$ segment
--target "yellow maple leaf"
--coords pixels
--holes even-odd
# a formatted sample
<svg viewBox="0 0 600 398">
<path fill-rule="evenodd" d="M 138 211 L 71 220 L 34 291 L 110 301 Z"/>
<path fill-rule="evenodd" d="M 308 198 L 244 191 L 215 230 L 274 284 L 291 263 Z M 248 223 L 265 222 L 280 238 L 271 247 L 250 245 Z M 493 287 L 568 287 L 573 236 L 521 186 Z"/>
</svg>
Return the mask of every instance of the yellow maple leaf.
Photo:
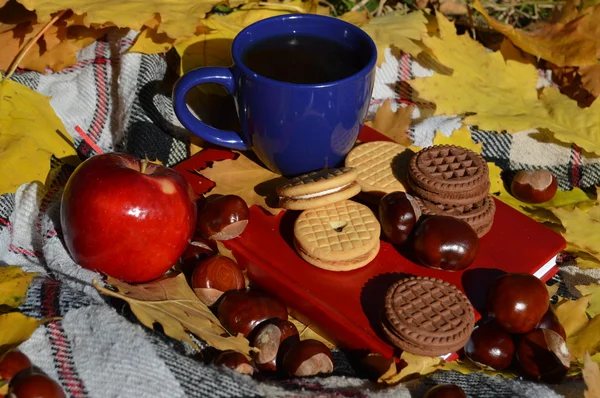
<svg viewBox="0 0 600 398">
<path fill-rule="evenodd" d="M 501 376 L 507 378 L 513 378 L 518 376 L 509 368 L 502 371 L 496 371 L 492 370 L 484 369 L 476 365 L 467 358 L 461 359 L 449 362 L 445 362 L 440 369 L 446 371 L 454 371 L 458 372 L 462 374 L 481 373 L 485 374 L 489 376 Z"/>
<path fill-rule="evenodd" d="M 586 388 L 584 392 L 584 398 L 596 398 L 600 397 L 600 369 L 598 364 L 591 359 L 590 355 L 586 352 L 583 363 L 583 377 L 585 382 Z"/>
<path fill-rule="evenodd" d="M 473 5 L 483 16 L 492 28 L 508 37 L 514 44 L 526 52 L 551 62 L 559 66 L 573 66 L 592 65 L 597 63 L 597 58 L 600 53 L 600 26 L 597 22 L 600 17 L 600 6 L 585 8 L 576 16 L 567 22 L 560 21 L 553 23 L 538 23 L 535 30 L 529 31 L 517 29 L 510 25 L 502 23 L 489 16 L 479 0 L 475 0 Z"/>
<path fill-rule="evenodd" d="M 310 323 L 306 324 L 302 322 L 295 317 L 290 314 L 287 319 L 294 324 L 299 331 L 299 335 L 301 340 L 312 339 L 318 340 L 324 344 L 330 349 L 336 348 L 335 344 L 331 341 L 320 334 L 312 328 Z"/>
<path fill-rule="evenodd" d="M 152 3 L 115 0 L 106 0 L 101 2 L 89 0 L 84 0 L 75 2 L 47 0 L 17 0 L 29 10 L 35 10 L 40 23 L 44 23 L 50 20 L 52 14 L 65 9 L 70 9 L 76 14 L 85 16 L 85 25 L 96 24 L 102 25 L 111 24 L 119 27 L 140 30 L 146 21 L 151 20 L 155 14 L 159 14 L 161 22 L 158 28 L 159 33 L 163 32 L 172 38 L 177 38 L 192 35 L 200 22 L 218 1 L 212 0 L 187 1 L 177 0 L 166 0 Z"/>
<path fill-rule="evenodd" d="M 385 48 L 392 46 L 411 55 L 416 56 L 424 50 L 418 43 L 421 39 L 428 31 L 427 26 L 428 21 L 425 15 L 422 11 L 417 11 L 405 14 L 400 11 L 397 11 L 388 13 L 382 17 L 374 18 L 367 24 L 361 28 L 369 34 L 376 44 L 378 53 L 378 59 L 377 64 L 380 65 L 385 61 L 384 53 Z"/>
<path fill-rule="evenodd" d="M 429 374 L 441 368 L 443 361 L 440 357 L 429 357 L 412 354 L 404 350 L 399 358 L 407 364 L 398 371 L 396 366 L 396 372 L 388 372 L 381 376 L 377 381 L 389 384 L 395 384 L 408 377 L 413 376 Z"/>
<path fill-rule="evenodd" d="M 208 194 L 219 194 L 223 195 L 232 194 L 238 195 L 244 199 L 248 206 L 254 205 L 258 205 L 274 215 L 278 214 L 282 209 L 278 207 L 278 199 L 275 189 L 278 185 L 285 181 L 285 178 L 278 174 L 272 172 L 266 168 L 260 165 L 243 154 L 239 154 L 237 159 L 229 159 L 216 162 L 209 168 L 201 170 L 200 174 L 217 184 Z"/>
<path fill-rule="evenodd" d="M 438 12 L 437 17 L 440 35 L 424 37 L 423 42 L 433 53 L 439 62 L 453 71 L 450 75 L 437 73 L 430 77 L 414 79 L 410 83 L 423 99 L 436 104 L 435 114 L 453 115 L 471 113 L 462 122 L 471 125 L 478 125 L 480 129 L 498 131 L 506 130 L 511 133 L 537 128 L 551 131 L 558 140 L 570 143 L 575 143 L 589 152 L 600 152 L 600 100 L 594 101 L 589 108 L 582 109 L 578 107 L 577 102 L 560 93 L 555 87 L 545 87 L 538 99 L 538 91 L 536 87 L 538 76 L 537 70 L 531 65 L 504 59 L 500 52 L 490 52 L 467 35 L 457 35 L 454 25 Z"/>
<path fill-rule="evenodd" d="M 378 109 L 373 120 L 366 123 L 369 126 L 400 144 L 407 147 L 411 145 L 412 141 L 408 135 L 407 131 L 410 126 L 412 121 L 411 116 L 414 107 L 412 105 L 405 107 L 401 107 L 399 106 L 395 112 L 392 109 L 390 100 L 386 99 L 382 105 Z"/>
<path fill-rule="evenodd" d="M 551 209 L 554 215 L 559 218 L 566 231 L 562 234 L 565 239 L 572 247 L 576 247 L 585 252 L 596 259 L 600 261 L 600 214 L 597 210 L 590 212 L 591 209 L 586 212 L 576 207 L 569 209 L 563 207 Z M 596 204 L 595 208 L 599 208 L 600 204 Z"/>
<path fill-rule="evenodd" d="M 17 347 L 23 342 L 29 339 L 33 333 L 42 322 L 33 318 L 24 315 L 18 312 L 12 312 L 4 314 L 0 314 L 0 360 L 9 351 Z"/>
<path fill-rule="evenodd" d="M 589 323 L 573 335 L 567 338 L 567 344 L 572 360 L 582 359 L 586 351 L 593 355 L 600 352 L 600 316 L 596 316 L 589 321 Z"/>
<path fill-rule="evenodd" d="M 178 340 L 187 342 L 193 347 L 198 348 L 187 332 L 191 332 L 211 346 L 221 350 L 235 350 L 248 356 L 252 349 L 248 341 L 243 335 L 229 336 L 216 317 L 205 304 L 200 301 L 189 286 L 183 273 L 163 277 L 149 283 L 133 285 L 108 277 L 106 283 L 118 291 L 113 291 L 102 286 L 96 281 L 92 284 L 100 293 L 126 301 L 135 315 L 142 324 L 151 329 L 156 322 L 161 324 L 165 334 Z"/>
<path fill-rule="evenodd" d="M 145 27 L 138 36 L 134 44 L 129 50 L 128 52 L 150 54 L 157 54 L 166 52 L 172 48 L 176 39 L 172 39 L 164 33 L 158 33 L 157 28 L 151 28 Z"/>
<path fill-rule="evenodd" d="M 586 310 L 590 301 L 591 296 L 585 296 L 575 300 L 569 300 L 567 299 L 560 302 L 555 306 L 554 311 L 565 331 L 567 338 L 575 334 L 588 324 L 589 320 L 586 314 Z"/>
<path fill-rule="evenodd" d="M 27 292 L 29 285 L 34 277 L 38 275 L 37 273 L 24 272 L 20 267 L 14 266 L 2 266 L 0 269 L 0 306 L 7 306 L 11 308 L 16 308 L 21 304 Z"/>
<path fill-rule="evenodd" d="M 578 290 L 583 296 L 588 298 L 589 303 L 585 311 L 590 318 L 594 318 L 596 315 L 600 314 L 600 285 L 596 284 L 591 284 L 587 285 L 578 285 L 574 287 Z"/>
<path fill-rule="evenodd" d="M 462 126 L 460 129 L 453 131 L 450 136 L 446 136 L 439 131 L 436 131 L 433 141 L 433 145 L 454 145 L 469 149 L 481 155 L 482 147 L 482 143 L 476 143 L 472 140 L 472 136 L 470 131 L 467 126 Z"/>
<path fill-rule="evenodd" d="M 50 105 L 48 98 L 20 84 L 9 80 L 0 82 L 0 151 L 2 158 L 0 165 L 0 194 L 14 191 L 23 183 L 34 181 L 45 182 L 50 168 L 50 156 L 70 162 L 77 162 L 76 154 L 71 136 L 67 133 L 61 121 L 56 115 Z"/>
</svg>

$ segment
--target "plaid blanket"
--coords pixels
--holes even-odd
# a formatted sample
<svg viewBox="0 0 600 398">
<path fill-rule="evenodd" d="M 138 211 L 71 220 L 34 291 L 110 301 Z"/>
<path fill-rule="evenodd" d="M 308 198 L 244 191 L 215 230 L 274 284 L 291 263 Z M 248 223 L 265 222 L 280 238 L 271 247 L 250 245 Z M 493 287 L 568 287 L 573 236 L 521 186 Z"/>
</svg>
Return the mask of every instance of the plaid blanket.
<svg viewBox="0 0 600 398">
<path fill-rule="evenodd" d="M 22 186 L 13 194 L 0 196 L 0 265 L 17 265 L 28 271 L 39 272 L 28 292 L 26 301 L 20 309 L 27 315 L 38 318 L 61 317 L 42 326 L 21 347 L 35 365 L 60 382 L 70 397 L 161 397 L 344 396 L 348 397 L 381 396 L 407 397 L 422 396 L 432 385 L 450 382 L 460 385 L 470 396 L 501 397 L 554 397 L 580 395 L 583 388 L 582 380 L 571 380 L 559 386 L 548 386 L 520 380 L 510 380 L 478 374 L 464 375 L 453 372 L 440 372 L 393 387 L 377 385 L 359 377 L 342 350 L 334 350 L 335 370 L 333 376 L 284 380 L 244 376 L 211 365 L 206 350 L 197 353 L 181 343 L 141 326 L 123 303 L 99 295 L 90 283 L 100 275 L 77 266 L 69 256 L 61 240 L 59 206 L 62 190 L 72 169 L 53 158 L 49 184 L 29 183 Z M 179 123 L 172 110 L 171 92 L 176 76 L 170 54 L 144 55 L 126 52 L 136 36 L 133 32 L 125 37 L 106 37 L 80 52 L 77 65 L 60 72 L 48 70 L 46 74 L 20 71 L 12 78 L 51 98 L 51 105 L 74 138 L 78 153 L 84 158 L 96 154 L 74 131 L 76 124 L 86 131 L 103 151 L 123 151 L 142 157 L 156 158 L 170 166 L 188 157 L 190 135 Z M 545 167 L 556 173 L 561 188 L 584 187 L 600 184 L 600 166 L 597 160 L 586 159 L 579 147 L 537 142 L 525 133 L 510 135 L 472 129 L 474 138 L 483 144 L 483 155 L 506 170 Z M 397 59 L 386 53 L 387 61 L 379 68 L 370 110 L 371 116 L 385 99 L 391 99 L 395 107 L 414 102 L 408 79 L 433 73 L 406 55 Z M 422 117 L 429 104 L 417 104 L 410 133 L 418 146 L 431 144 L 435 131 L 449 135 L 461 125 L 458 117 Z M 595 275 L 583 275 L 571 269 L 570 278 L 598 279 Z M 542 73 L 539 84 L 551 84 Z"/>
</svg>

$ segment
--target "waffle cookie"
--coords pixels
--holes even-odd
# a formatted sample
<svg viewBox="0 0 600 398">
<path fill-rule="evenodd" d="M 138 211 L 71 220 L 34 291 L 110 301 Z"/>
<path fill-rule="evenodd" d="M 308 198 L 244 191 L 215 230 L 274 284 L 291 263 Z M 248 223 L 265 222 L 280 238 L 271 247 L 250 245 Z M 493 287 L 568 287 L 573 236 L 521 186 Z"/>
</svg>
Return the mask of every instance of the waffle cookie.
<svg viewBox="0 0 600 398">
<path fill-rule="evenodd" d="M 388 289 L 385 300 L 385 314 L 382 320 L 382 329 L 392 344 L 403 350 L 417 355 L 432 356 L 440 356 L 457 351 L 465 345 L 469 338 L 474 327 L 475 320 L 473 307 L 465 295 L 454 286 L 444 281 L 435 278 L 421 277 L 409 277 L 395 283 Z"/>
<path fill-rule="evenodd" d="M 380 226 L 375 216 L 369 208 L 361 204 L 348 200 L 344 200 L 321 207 L 303 211 L 295 222 L 294 227 L 294 245 L 299 255 L 307 262 L 317 267 L 332 271 L 347 271 L 363 267 L 373 260 L 379 251 Z"/>
<path fill-rule="evenodd" d="M 352 149 L 348 154 L 345 160 L 345 166 L 355 168 L 358 172 L 358 176 L 357 180 L 363 192 L 381 195 L 396 191 L 406 191 L 406 176 L 409 158 L 415 153 L 401 145 L 394 142 L 382 141 L 374 141 L 359 145 Z"/>
<path fill-rule="evenodd" d="M 478 154 L 468 149 L 452 145 L 439 145 L 426 148 L 415 154 L 409 161 L 407 177 L 407 184 L 418 202 L 423 214 L 430 215 L 446 215 L 453 216 L 467 222 L 475 231 L 479 237 L 484 236 L 492 227 L 495 211 L 495 205 L 493 199 L 489 194 L 490 184 L 488 167 L 484 159 Z"/>
<path fill-rule="evenodd" d="M 434 203 L 418 197 L 415 198 L 415 201 L 418 205 L 422 214 L 429 215 L 441 215 L 452 216 L 461 219 L 469 224 L 475 231 L 480 238 L 484 235 L 491 229 L 493 222 L 496 207 L 493 198 L 488 194 L 483 200 L 473 203 L 465 205 L 449 206 Z"/>
<path fill-rule="evenodd" d="M 351 198 L 360 192 L 360 187 L 356 181 L 358 172 L 352 168 L 346 167 L 341 168 L 327 169 L 302 175 L 294 178 L 277 187 L 276 191 L 279 196 L 280 207 L 293 210 L 302 210 L 324 206 L 339 201 Z"/>
</svg>

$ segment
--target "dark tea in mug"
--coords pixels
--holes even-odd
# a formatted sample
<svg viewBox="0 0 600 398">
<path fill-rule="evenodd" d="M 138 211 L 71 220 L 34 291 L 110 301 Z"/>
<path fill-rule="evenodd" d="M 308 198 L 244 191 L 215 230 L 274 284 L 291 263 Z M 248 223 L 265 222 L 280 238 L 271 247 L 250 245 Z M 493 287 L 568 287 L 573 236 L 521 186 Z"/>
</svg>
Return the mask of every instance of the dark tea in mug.
<svg viewBox="0 0 600 398">
<path fill-rule="evenodd" d="M 320 84 L 332 82 L 347 78 L 357 73 L 367 65 L 372 54 L 368 51 L 362 51 L 354 49 L 339 42 L 321 37 L 307 35 L 290 34 L 271 37 L 252 43 L 242 56 L 242 62 L 250 69 L 261 76 L 282 82 L 300 84 Z"/>
</svg>

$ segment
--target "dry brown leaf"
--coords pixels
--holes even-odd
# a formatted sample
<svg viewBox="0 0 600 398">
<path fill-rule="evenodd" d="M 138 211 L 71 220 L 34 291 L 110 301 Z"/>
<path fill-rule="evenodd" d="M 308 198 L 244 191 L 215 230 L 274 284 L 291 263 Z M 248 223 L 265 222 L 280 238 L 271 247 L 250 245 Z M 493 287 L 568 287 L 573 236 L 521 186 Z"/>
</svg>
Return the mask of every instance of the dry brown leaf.
<svg viewBox="0 0 600 398">
<path fill-rule="evenodd" d="M 600 65 L 592 65 L 588 66 L 583 66 L 579 68 L 578 72 L 581 77 L 581 81 L 583 88 L 596 97 L 600 97 Z"/>
<path fill-rule="evenodd" d="M 593 65 L 597 63 L 597 58 L 600 54 L 600 26 L 597 22 L 600 18 L 600 5 L 583 9 L 576 17 L 567 22 L 543 23 L 537 24 L 536 29 L 528 32 L 500 22 L 491 17 L 483 7 L 480 0 L 475 0 L 473 7 L 481 13 L 492 28 L 508 37 L 514 44 L 526 52 L 560 66 L 574 66 Z"/>
<path fill-rule="evenodd" d="M 294 324 L 298 330 L 301 341 L 302 340 L 312 339 L 320 341 L 324 344 L 330 349 L 336 348 L 335 344 L 312 329 L 310 326 L 303 323 L 295 317 L 291 315 L 291 309 L 290 311 L 290 315 L 288 315 L 288 320 Z"/>
<path fill-rule="evenodd" d="M 441 0 L 439 7 L 439 11 L 446 15 L 455 15 L 453 16 L 462 15 L 468 15 L 468 9 L 466 4 L 458 1 L 448 0 Z"/>
<path fill-rule="evenodd" d="M 278 198 L 275 189 L 278 185 L 285 181 L 284 177 L 271 171 L 240 153 L 237 159 L 231 159 L 220 161 L 213 163 L 212 167 L 201 170 L 199 173 L 216 184 L 209 194 L 219 194 L 223 195 L 232 194 L 240 196 L 244 199 L 248 206 L 256 205 L 260 206 L 274 215 L 277 215 L 282 209 L 278 207 Z"/>
<path fill-rule="evenodd" d="M 221 350 L 234 350 L 249 356 L 251 349 L 248 341 L 243 335 L 229 336 L 216 317 L 205 304 L 200 301 L 189 286 L 183 273 L 175 275 L 169 275 L 149 283 L 133 285 L 108 277 L 105 283 L 113 287 L 117 292 L 100 285 L 97 280 L 93 282 L 94 286 L 100 293 L 126 301 L 134 314 L 142 324 L 151 329 L 156 322 L 162 325 L 165 334 L 178 340 L 187 342 L 193 347 L 198 348 L 187 332 L 192 333 L 211 346 Z"/>
<path fill-rule="evenodd" d="M 591 359 L 590 355 L 586 352 L 584 357 L 583 366 L 583 376 L 586 387 L 586 389 L 584 392 L 584 398 L 596 398 L 600 397 L 600 369 L 598 364 Z"/>
<path fill-rule="evenodd" d="M 390 100 L 386 99 L 382 105 L 378 109 L 373 120 L 366 123 L 369 126 L 386 136 L 406 147 L 413 145 L 407 131 L 410 126 L 412 121 L 411 117 L 414 106 L 410 105 L 406 107 L 399 106 L 395 112 L 392 109 Z"/>
<path fill-rule="evenodd" d="M 514 45 L 509 39 L 505 37 L 501 43 L 499 51 L 503 56 L 505 60 L 511 60 L 526 64 L 530 64 L 536 66 L 537 62 L 536 58 L 532 55 L 525 52 L 519 48 Z"/>
</svg>

